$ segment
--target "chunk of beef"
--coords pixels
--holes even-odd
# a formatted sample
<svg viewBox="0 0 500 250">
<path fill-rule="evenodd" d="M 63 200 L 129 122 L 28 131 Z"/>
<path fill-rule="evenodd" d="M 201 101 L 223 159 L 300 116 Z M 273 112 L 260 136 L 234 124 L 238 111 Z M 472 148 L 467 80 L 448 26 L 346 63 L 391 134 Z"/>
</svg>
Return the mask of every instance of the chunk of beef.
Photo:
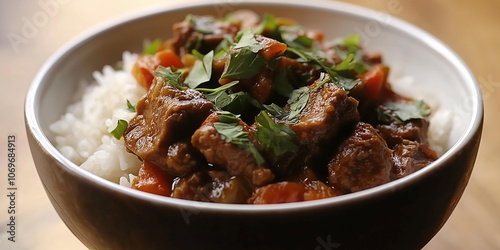
<svg viewBox="0 0 500 250">
<path fill-rule="evenodd" d="M 198 166 L 203 165 L 204 161 L 203 156 L 193 147 L 189 141 L 183 141 L 181 142 L 177 142 L 170 145 L 167 150 L 167 154 L 165 158 L 166 162 L 166 170 L 171 173 L 177 176 L 182 176 L 187 174 L 195 170 Z"/>
<path fill-rule="evenodd" d="M 402 143 L 404 139 L 426 144 L 427 142 L 427 135 L 429 123 L 426 119 L 415 119 L 404 123 L 393 122 L 389 124 L 383 124 L 376 126 L 379 133 L 386 141 L 390 148 L 393 148 L 397 144 Z"/>
<path fill-rule="evenodd" d="M 421 144 L 416 141 L 402 139 L 401 143 L 395 145 L 394 150 L 392 156 L 394 162 L 394 166 L 392 171 L 393 179 L 401 178 L 423 168 L 437 159 L 436 153 L 425 144 Z"/>
<path fill-rule="evenodd" d="M 174 184 L 172 192 L 172 197 L 175 198 L 198 201 L 210 201 L 209 197 L 210 191 L 207 184 L 209 181 L 208 175 L 204 172 L 196 172 L 192 174 L 178 179 Z"/>
<path fill-rule="evenodd" d="M 248 150 L 243 149 L 232 143 L 224 141 L 219 134 L 213 124 L 218 121 L 219 114 L 213 112 L 194 133 L 191 139 L 192 145 L 198 149 L 205 157 L 208 162 L 223 167 L 225 167 L 230 175 L 240 175 L 246 177 L 255 186 L 262 186 L 272 181 L 274 176 L 271 170 L 264 165 L 260 165 L 256 163 L 252 153 Z M 243 127 L 243 131 L 249 132 L 251 127 L 240 121 L 240 125 Z"/>
<path fill-rule="evenodd" d="M 346 92 L 332 83 L 325 83 L 322 87 L 315 89 L 317 85 L 321 81 L 317 80 L 315 83 L 309 86 L 310 91 L 308 103 L 301 114 L 298 122 L 290 125 L 297 135 L 302 146 L 311 147 L 314 145 L 320 147 L 333 140 L 344 126 L 354 124 L 359 121 L 359 115 L 357 109 L 358 102 L 353 98 L 348 96 Z"/>
<path fill-rule="evenodd" d="M 359 122 L 355 127 L 351 135 L 338 147 L 337 151 L 328 165 L 329 178 L 328 179 L 331 185 L 346 192 L 354 192 L 374 187 L 391 181 L 391 170 L 393 165 L 392 156 L 392 151 L 388 148 L 386 143 L 383 139 L 371 125 L 365 123 Z"/>
<path fill-rule="evenodd" d="M 185 91 L 179 90 L 166 83 L 164 79 L 160 77 L 155 77 L 153 85 L 148 92 L 137 104 L 137 114 L 130 122 L 124 134 L 124 138 L 127 149 L 142 159 L 173 173 L 182 174 L 188 173 L 195 164 L 201 160 L 196 157 L 196 152 L 187 144 L 175 144 L 179 142 L 189 143 L 190 136 L 201 124 L 210 113 L 213 107 L 213 103 L 204 98 L 202 94 L 194 90 L 189 89 Z M 183 162 L 189 163 L 184 170 L 179 164 Z"/>
<path fill-rule="evenodd" d="M 182 22 L 174 24 L 173 28 L 174 34 L 172 44 L 174 50 L 178 55 L 182 56 L 191 52 L 191 50 L 196 49 L 204 54 L 216 48 L 219 43 L 223 40 L 225 35 L 228 35 L 233 38 L 238 32 L 240 27 L 239 23 L 227 22 L 220 21 L 208 16 L 191 16 L 191 18 Z"/>
</svg>

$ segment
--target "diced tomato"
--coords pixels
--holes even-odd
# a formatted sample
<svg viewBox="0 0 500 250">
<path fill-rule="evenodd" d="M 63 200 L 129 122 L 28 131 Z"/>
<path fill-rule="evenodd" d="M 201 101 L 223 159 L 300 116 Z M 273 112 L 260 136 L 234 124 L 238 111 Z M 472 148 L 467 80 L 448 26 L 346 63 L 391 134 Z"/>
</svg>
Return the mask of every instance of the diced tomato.
<svg viewBox="0 0 500 250">
<path fill-rule="evenodd" d="M 150 193 L 155 194 L 166 196 L 171 196 L 171 188 L 173 180 L 173 176 L 168 173 L 150 162 L 144 161 L 144 162 L 140 169 L 137 177 L 132 184 L 132 188 L 142 191 Z"/>
<path fill-rule="evenodd" d="M 383 87 L 386 83 L 389 72 L 389 67 L 382 65 L 376 65 L 366 72 L 360 76 L 360 80 L 363 82 L 365 91 L 368 99 L 373 100 L 377 99 Z"/>
<path fill-rule="evenodd" d="M 173 51 L 169 50 L 163 50 L 165 51 L 160 51 L 155 54 L 155 56 L 158 60 L 158 64 L 164 67 L 168 67 L 173 66 L 177 68 L 181 68 L 184 66 L 181 60 Z"/>
<path fill-rule="evenodd" d="M 268 185 L 257 189 L 255 195 L 249 199 L 249 203 L 258 204 L 271 204 L 282 203 L 304 201 L 304 193 L 306 192 L 306 188 L 303 183 L 291 182 L 284 181 L 277 183 Z"/>
<path fill-rule="evenodd" d="M 164 51 L 159 51 L 154 55 L 141 55 L 137 60 L 133 68 L 132 73 L 141 86 L 144 86 L 147 90 L 152 83 L 154 76 L 154 72 L 158 66 L 182 68 L 184 66 L 181 60 L 173 51 L 169 50 L 162 50 Z"/>
</svg>

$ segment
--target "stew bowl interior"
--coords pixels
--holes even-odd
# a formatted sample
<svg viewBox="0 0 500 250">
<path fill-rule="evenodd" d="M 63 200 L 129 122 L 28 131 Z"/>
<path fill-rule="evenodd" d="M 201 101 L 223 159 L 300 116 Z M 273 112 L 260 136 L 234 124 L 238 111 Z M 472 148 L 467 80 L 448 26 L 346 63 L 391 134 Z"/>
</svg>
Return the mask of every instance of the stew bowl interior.
<svg viewBox="0 0 500 250">
<path fill-rule="evenodd" d="M 305 3 L 295 3 L 260 1 L 240 1 L 230 6 L 217 1 L 193 4 L 184 4 L 139 12 L 119 19 L 88 32 L 66 45 L 48 60 L 33 81 L 26 98 L 25 110 L 26 128 L 35 165 L 46 192 L 57 212 L 72 232 L 89 248 L 104 249 L 146 249 L 153 248 L 176 249 L 296 249 L 421 248 L 436 234 L 449 217 L 464 191 L 473 168 L 480 140 L 483 114 L 481 96 L 477 83 L 470 71 L 457 55 L 441 42 L 421 29 L 390 16 L 359 7 L 337 2 L 309 1 Z M 433 108 L 435 124 L 448 137 L 440 144 L 444 150 L 439 159 L 427 167 L 407 177 L 370 189 L 338 197 L 297 203 L 266 205 L 215 204 L 174 199 L 145 193 L 120 186 L 88 173 L 67 159 L 55 148 L 49 126 L 64 113 L 81 79 L 91 80 L 92 72 L 119 61 L 123 51 L 141 52 L 144 39 L 171 38 L 171 26 L 189 14 L 206 14 L 221 17 L 237 9 L 249 9 L 261 14 L 268 13 L 293 19 L 307 28 L 321 30 L 328 39 L 359 33 L 363 46 L 368 50 L 381 52 L 386 64 L 391 67 L 390 81 L 395 90 L 412 97 L 426 99 Z"/>
</svg>

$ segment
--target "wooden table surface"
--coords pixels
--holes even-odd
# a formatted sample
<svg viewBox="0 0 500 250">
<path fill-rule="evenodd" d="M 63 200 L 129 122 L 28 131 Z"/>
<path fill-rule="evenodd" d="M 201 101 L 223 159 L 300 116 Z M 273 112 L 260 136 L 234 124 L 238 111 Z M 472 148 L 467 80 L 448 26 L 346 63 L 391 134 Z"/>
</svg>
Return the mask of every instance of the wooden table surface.
<svg viewBox="0 0 500 250">
<path fill-rule="evenodd" d="M 43 62 L 58 48 L 76 35 L 100 22 L 111 19 L 123 13 L 157 4 L 168 4 L 172 2 L 167 0 L 110 0 L 106 1 L 90 0 L 38 0 L 0 1 L 0 82 L 2 87 L 0 102 L 0 138 L 5 141 L 0 143 L 0 198 L 0 249 L 86 249 L 83 245 L 74 237 L 59 218 L 50 204 L 36 173 L 25 135 L 23 115 L 24 96 L 31 81 Z M 500 249 L 500 152 L 500 134 L 497 130 L 500 119 L 498 115 L 500 104 L 500 12 L 500 1 L 496 0 L 412 0 L 343 0 L 381 11 L 389 12 L 392 4 L 399 4 L 400 10 L 395 16 L 410 22 L 426 30 L 446 43 L 467 63 L 477 78 L 483 91 L 485 108 L 485 121 L 482 141 L 476 165 L 468 186 L 459 204 L 449 220 L 441 230 L 424 249 Z M 6 226 L 8 219 L 6 156 L 7 156 L 7 135 L 16 135 L 17 169 L 16 184 L 18 188 L 16 201 L 17 231 L 15 244 L 7 241 Z M 9 38 L 13 33 L 20 34 L 26 32 L 30 35 L 14 44 Z M 214 3 L 236 5 L 239 0 L 214 0 Z M 23 30 L 26 22 L 38 22 L 32 30 Z"/>
</svg>

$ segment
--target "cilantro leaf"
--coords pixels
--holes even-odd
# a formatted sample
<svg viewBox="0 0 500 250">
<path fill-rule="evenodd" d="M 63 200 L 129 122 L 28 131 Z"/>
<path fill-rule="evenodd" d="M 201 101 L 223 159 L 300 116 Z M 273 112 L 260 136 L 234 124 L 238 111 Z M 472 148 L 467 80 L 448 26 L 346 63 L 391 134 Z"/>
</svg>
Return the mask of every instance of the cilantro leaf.
<svg viewBox="0 0 500 250">
<path fill-rule="evenodd" d="M 387 122 L 391 119 L 397 121 L 395 122 L 402 123 L 414 119 L 423 119 L 429 115 L 431 111 L 428 105 L 422 100 L 416 100 L 410 103 L 396 102 L 389 102 L 384 104 L 377 109 L 377 116 L 379 120 L 383 122 Z"/>
<path fill-rule="evenodd" d="M 360 49 L 360 38 L 359 34 L 355 34 L 348 36 L 343 39 L 342 45 L 344 45 L 349 53 L 354 53 Z"/>
<path fill-rule="evenodd" d="M 165 79 L 167 83 L 180 90 L 186 90 L 187 88 L 188 87 L 182 85 L 181 81 L 184 71 L 179 69 L 174 72 L 171 67 L 166 68 L 162 66 L 159 66 L 157 70 L 156 72 L 155 70 L 155 75 L 161 77 Z"/>
<path fill-rule="evenodd" d="M 296 89 L 292 92 L 290 97 L 287 102 L 290 106 L 290 113 L 288 119 L 290 124 L 291 123 L 295 123 L 299 121 L 300 115 L 302 111 L 306 106 L 308 102 L 309 98 L 309 92 L 310 92 L 308 87 L 305 86 L 300 88 Z"/>
<path fill-rule="evenodd" d="M 149 44 L 145 49 L 144 47 L 143 53 L 145 54 L 152 55 L 156 54 L 156 53 L 158 49 L 161 44 L 161 39 L 156 39 L 149 43 Z"/>
<path fill-rule="evenodd" d="M 249 139 L 249 132 L 243 131 L 243 127 L 239 123 L 240 119 L 235 115 L 229 112 L 223 112 L 219 117 L 219 122 L 212 123 L 214 127 L 223 140 L 228 143 L 231 143 L 244 150 L 250 151 L 256 163 L 259 165 L 264 164 L 265 160 L 255 146 Z"/>
<path fill-rule="evenodd" d="M 263 57 L 256 53 L 253 53 L 251 49 L 247 48 L 244 48 L 239 51 L 232 52 L 230 55 L 231 57 L 229 63 L 227 67 L 222 74 L 221 78 L 232 79 L 248 79 L 258 74 L 267 63 Z"/>
<path fill-rule="evenodd" d="M 349 54 L 341 63 L 334 66 L 333 70 L 337 71 L 341 71 L 352 70 L 355 68 L 356 64 L 356 63 L 354 60 L 354 54 Z"/>
<path fill-rule="evenodd" d="M 284 124 L 277 124 L 269 117 L 265 111 L 262 111 L 255 119 L 258 123 L 256 130 L 256 136 L 257 140 L 264 148 L 268 150 L 275 156 L 279 156 L 286 152 L 295 152 L 299 149 L 296 143 L 297 137 L 294 131 L 288 126 Z"/>
<path fill-rule="evenodd" d="M 282 119 L 288 116 L 288 113 L 282 108 L 274 103 L 272 103 L 269 105 L 263 104 L 263 106 L 268 113 L 279 119 Z"/>
<path fill-rule="evenodd" d="M 122 137 L 128 126 L 128 122 L 125 120 L 119 119 L 117 123 L 117 126 L 110 132 L 113 136 L 114 137 L 119 140 Z"/>
<path fill-rule="evenodd" d="M 293 89 L 292 82 L 291 84 L 288 76 L 294 73 L 289 65 L 287 68 L 282 69 L 275 74 L 272 85 L 271 86 L 276 93 L 285 97 L 290 97 L 290 95 L 294 88 Z"/>
<path fill-rule="evenodd" d="M 131 103 L 127 98 L 127 110 L 131 112 L 137 112 L 136 107 L 136 105 L 131 104 Z"/>
<path fill-rule="evenodd" d="M 196 62 L 191 71 L 186 78 L 184 82 L 186 84 L 191 88 L 195 88 L 201 84 L 209 81 L 211 77 L 212 73 L 212 66 L 214 54 L 213 50 L 203 56 L 201 60 L 197 61 Z"/>
<path fill-rule="evenodd" d="M 239 49 L 246 48 L 250 49 L 253 53 L 256 53 L 263 48 L 263 45 L 262 45 L 256 40 L 255 35 L 249 28 L 244 30 L 241 34 L 241 36 L 238 42 L 234 47 L 234 49 Z"/>
</svg>

